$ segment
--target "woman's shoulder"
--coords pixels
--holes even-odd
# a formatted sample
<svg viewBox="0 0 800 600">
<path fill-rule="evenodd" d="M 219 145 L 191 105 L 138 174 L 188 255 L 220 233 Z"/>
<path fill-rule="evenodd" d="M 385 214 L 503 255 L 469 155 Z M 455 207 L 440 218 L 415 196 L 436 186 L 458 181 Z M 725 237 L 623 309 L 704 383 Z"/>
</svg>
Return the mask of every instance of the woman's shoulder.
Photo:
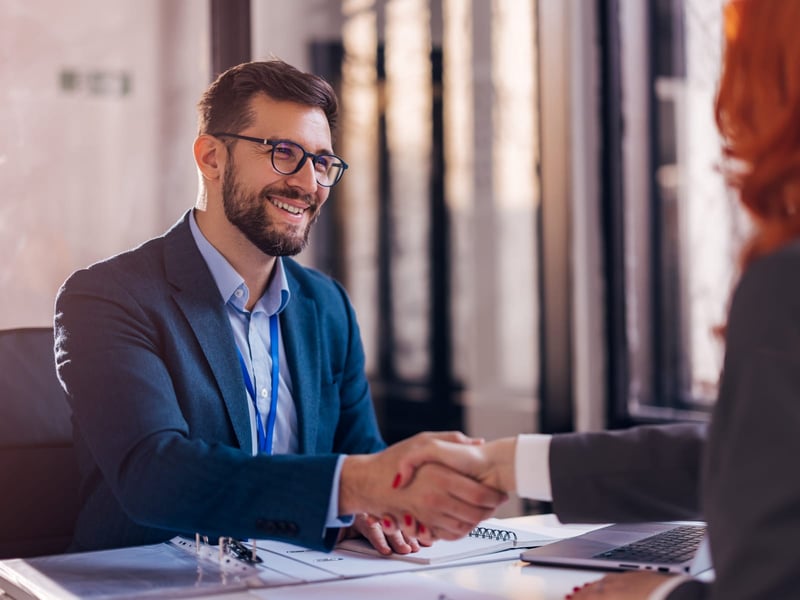
<svg viewBox="0 0 800 600">
<path fill-rule="evenodd" d="M 771 294 L 776 293 L 779 297 L 783 297 L 792 292 L 800 294 L 800 238 L 786 244 L 774 251 L 755 260 L 747 266 L 738 283 L 736 295 L 743 295 L 769 298 Z"/>
<path fill-rule="evenodd" d="M 790 332 L 800 328 L 800 321 L 797 317 L 800 313 L 800 240 L 792 242 L 769 254 L 754 260 L 744 271 L 733 294 L 728 319 L 728 332 L 729 340 L 738 333 L 751 343 L 785 337 Z"/>
</svg>

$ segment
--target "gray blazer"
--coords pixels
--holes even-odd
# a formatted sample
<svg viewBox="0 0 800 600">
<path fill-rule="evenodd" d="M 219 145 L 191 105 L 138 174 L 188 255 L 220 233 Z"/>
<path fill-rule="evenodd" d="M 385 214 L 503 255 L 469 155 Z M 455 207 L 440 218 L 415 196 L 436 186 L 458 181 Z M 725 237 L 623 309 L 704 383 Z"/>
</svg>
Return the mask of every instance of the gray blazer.
<svg viewBox="0 0 800 600">
<path fill-rule="evenodd" d="M 800 453 L 800 264 L 800 242 L 794 242 L 752 264 L 743 275 L 733 296 L 728 319 L 726 350 L 718 398 L 707 439 L 705 427 L 688 425 L 640 428 L 624 432 L 555 436 L 551 449 L 554 509 L 561 519 L 576 521 L 606 521 L 638 519 L 680 519 L 698 516 L 698 502 L 708 523 L 711 551 L 716 577 L 713 585 L 694 582 L 680 586 L 669 596 L 670 600 L 698 599 L 733 600 L 800 598 L 800 553 L 796 550 L 800 532 L 800 480 L 796 466 Z M 703 448 L 706 456 L 699 470 Z"/>
</svg>

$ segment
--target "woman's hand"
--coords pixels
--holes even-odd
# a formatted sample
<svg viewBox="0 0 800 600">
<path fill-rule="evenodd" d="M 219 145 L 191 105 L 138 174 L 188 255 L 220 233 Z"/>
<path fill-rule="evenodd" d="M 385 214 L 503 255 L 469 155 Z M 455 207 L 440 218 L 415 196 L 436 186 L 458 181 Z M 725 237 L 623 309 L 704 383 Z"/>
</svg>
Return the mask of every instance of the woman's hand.
<svg viewBox="0 0 800 600">
<path fill-rule="evenodd" d="M 348 539 L 358 537 L 364 537 L 371 543 L 374 548 L 384 555 L 389 555 L 393 553 L 402 554 L 407 554 L 419 551 L 421 545 L 416 538 L 406 536 L 401 530 L 393 528 L 389 531 L 383 528 L 380 520 L 365 513 L 360 513 L 355 516 L 354 524 L 342 530 L 341 539 Z"/>
<path fill-rule="evenodd" d="M 614 573 L 607 575 L 603 578 L 574 589 L 573 593 L 567 595 L 566 599 L 573 600 L 610 599 L 617 600 L 646 600 L 652 592 L 666 581 L 669 576 L 652 572 L 636 571 L 637 572 Z"/>
</svg>

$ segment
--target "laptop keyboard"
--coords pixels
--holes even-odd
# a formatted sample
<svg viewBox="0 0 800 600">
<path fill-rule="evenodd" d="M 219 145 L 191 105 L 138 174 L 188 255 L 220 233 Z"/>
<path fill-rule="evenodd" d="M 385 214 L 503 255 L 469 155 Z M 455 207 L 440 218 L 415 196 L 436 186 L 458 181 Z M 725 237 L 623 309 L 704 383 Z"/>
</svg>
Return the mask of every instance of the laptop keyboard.
<svg viewBox="0 0 800 600">
<path fill-rule="evenodd" d="M 699 525 L 683 525 L 620 547 L 595 555 L 594 558 L 622 561 L 656 563 L 680 563 L 693 558 L 705 534 L 705 526 Z"/>
</svg>

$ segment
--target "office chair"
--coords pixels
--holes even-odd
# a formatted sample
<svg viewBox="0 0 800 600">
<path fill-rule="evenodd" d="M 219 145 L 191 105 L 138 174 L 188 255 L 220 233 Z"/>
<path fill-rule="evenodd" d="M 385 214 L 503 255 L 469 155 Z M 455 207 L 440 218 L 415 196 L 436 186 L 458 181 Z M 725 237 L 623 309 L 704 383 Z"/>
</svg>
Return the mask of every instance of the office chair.
<svg viewBox="0 0 800 600">
<path fill-rule="evenodd" d="M 0 331 L 0 558 L 23 557 L 60 553 L 65 550 L 71 539 L 79 508 L 79 477 L 73 445 L 70 411 L 55 372 L 52 328 L 25 328 Z"/>
</svg>

